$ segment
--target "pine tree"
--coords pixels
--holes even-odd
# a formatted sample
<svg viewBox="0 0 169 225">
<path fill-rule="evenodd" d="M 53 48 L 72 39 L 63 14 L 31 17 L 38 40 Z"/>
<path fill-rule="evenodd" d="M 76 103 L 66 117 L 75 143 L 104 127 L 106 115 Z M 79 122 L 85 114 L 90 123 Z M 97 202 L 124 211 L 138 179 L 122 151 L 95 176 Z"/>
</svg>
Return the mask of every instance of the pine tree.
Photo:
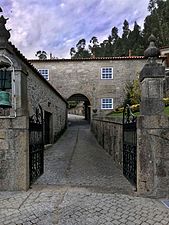
<svg viewBox="0 0 169 225">
<path fill-rule="evenodd" d="M 124 20 L 123 25 L 123 30 L 121 42 L 122 48 L 121 52 L 121 56 L 128 56 L 129 49 L 129 45 L 128 38 L 130 33 L 129 24 L 127 20 Z"/>
<path fill-rule="evenodd" d="M 144 51 L 143 38 L 141 34 L 141 27 L 137 24 L 136 20 L 134 26 L 134 27 L 132 31 L 130 33 L 128 37 L 128 46 L 131 51 L 132 55 L 143 55 Z"/>
<path fill-rule="evenodd" d="M 143 55 L 144 49 L 146 49 L 148 45 L 148 39 L 151 34 L 155 35 L 157 39 L 157 46 L 160 47 L 165 46 L 169 46 L 169 0 L 150 0 L 149 2 L 148 9 L 150 13 L 145 19 L 144 25 L 144 29 L 141 31 L 140 25 L 135 22 L 133 30 L 130 30 L 128 21 L 124 20 L 122 28 L 123 32 L 120 38 L 118 34 L 118 27 L 113 27 L 110 34 L 107 39 L 100 44 L 97 37 L 93 36 L 90 41 L 89 49 L 86 49 L 86 40 L 82 39 L 77 43 L 76 48 L 71 48 L 70 53 L 72 58 L 97 57 L 123 56 L 128 56 L 130 49 L 133 56 L 134 55 Z"/>
</svg>

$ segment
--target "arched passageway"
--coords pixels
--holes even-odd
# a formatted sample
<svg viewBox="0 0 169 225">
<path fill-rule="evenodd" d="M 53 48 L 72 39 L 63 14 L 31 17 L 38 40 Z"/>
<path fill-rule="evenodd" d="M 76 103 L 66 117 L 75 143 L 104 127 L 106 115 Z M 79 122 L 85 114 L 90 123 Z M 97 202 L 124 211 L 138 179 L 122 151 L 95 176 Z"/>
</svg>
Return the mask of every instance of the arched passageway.
<svg viewBox="0 0 169 225">
<path fill-rule="evenodd" d="M 77 115 L 80 116 L 89 122 L 90 122 L 91 114 L 91 109 L 90 105 L 91 105 L 89 100 L 85 95 L 81 94 L 73 94 L 75 95 L 71 95 L 67 100 L 69 104 L 69 108 L 68 113 L 71 114 Z"/>
</svg>

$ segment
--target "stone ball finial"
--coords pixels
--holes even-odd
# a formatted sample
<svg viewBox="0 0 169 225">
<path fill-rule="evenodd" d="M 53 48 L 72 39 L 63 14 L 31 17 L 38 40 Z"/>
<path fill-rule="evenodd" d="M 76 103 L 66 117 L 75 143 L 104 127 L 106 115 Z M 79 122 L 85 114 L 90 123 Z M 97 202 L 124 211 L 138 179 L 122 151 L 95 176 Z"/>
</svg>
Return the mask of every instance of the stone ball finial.
<svg viewBox="0 0 169 225">
<path fill-rule="evenodd" d="M 160 54 L 160 50 L 155 46 L 156 39 L 154 35 L 152 33 L 148 39 L 149 43 L 150 42 L 148 47 L 145 51 L 144 54 L 145 58 L 149 58 L 148 59 L 150 58 L 156 60 L 154 59 L 158 58 Z"/>
<path fill-rule="evenodd" d="M 2 44 L 7 43 L 9 38 L 10 38 L 10 34 L 9 30 L 7 30 L 5 26 L 6 22 L 8 19 L 5 19 L 3 15 L 0 17 L 0 43 Z"/>
</svg>

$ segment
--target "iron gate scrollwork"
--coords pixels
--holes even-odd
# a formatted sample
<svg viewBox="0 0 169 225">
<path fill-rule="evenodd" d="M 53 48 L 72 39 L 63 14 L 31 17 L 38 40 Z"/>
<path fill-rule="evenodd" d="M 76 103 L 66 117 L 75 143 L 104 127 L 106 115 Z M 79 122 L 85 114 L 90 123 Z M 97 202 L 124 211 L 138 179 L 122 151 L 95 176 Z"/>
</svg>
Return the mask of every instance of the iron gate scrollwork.
<svg viewBox="0 0 169 225">
<path fill-rule="evenodd" d="M 39 105 L 36 109 L 36 113 L 32 116 L 29 119 L 29 159 L 30 177 L 30 185 L 35 182 L 38 177 L 43 174 L 44 170 L 44 151 L 43 132 L 43 112 L 41 106 Z"/>
<path fill-rule="evenodd" d="M 137 137 L 136 117 L 137 116 L 134 116 L 131 110 L 129 105 L 126 105 L 123 112 L 123 173 L 126 178 L 136 187 L 137 179 Z"/>
</svg>

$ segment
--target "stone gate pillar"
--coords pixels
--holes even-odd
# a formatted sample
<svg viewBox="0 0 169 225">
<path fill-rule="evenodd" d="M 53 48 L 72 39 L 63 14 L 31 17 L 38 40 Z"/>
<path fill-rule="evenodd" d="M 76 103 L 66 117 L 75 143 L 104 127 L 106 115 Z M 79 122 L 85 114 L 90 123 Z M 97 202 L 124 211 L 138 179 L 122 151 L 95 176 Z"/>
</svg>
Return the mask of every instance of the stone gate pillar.
<svg viewBox="0 0 169 225">
<path fill-rule="evenodd" d="M 17 190 L 27 190 L 29 186 L 29 128 L 28 111 L 27 88 L 27 73 L 26 69 L 22 63 L 17 57 L 14 51 L 15 47 L 11 45 L 8 41 L 10 34 L 8 30 L 7 31 L 5 25 L 7 20 L 2 16 L 0 18 L 0 67 L 4 68 L 5 62 L 9 63 L 9 67 L 8 70 L 11 71 L 12 80 L 11 97 L 12 107 L 9 111 L 8 115 L 0 115 L 0 190 L 6 190 L 10 191 Z M 4 110 L 1 108 L 2 112 Z"/>
<path fill-rule="evenodd" d="M 141 92 L 142 90 L 141 99 L 140 110 L 141 114 L 138 118 L 137 123 L 137 188 L 138 194 L 142 194 L 146 196 L 163 197 L 167 196 L 169 193 L 169 117 L 164 115 L 163 90 L 163 81 L 165 74 L 165 68 L 160 64 L 156 62 L 156 60 L 160 54 L 159 49 L 155 47 L 155 38 L 152 34 L 149 39 L 150 45 L 145 51 L 145 56 L 148 60 L 146 64 L 143 68 L 140 74 Z"/>
</svg>

